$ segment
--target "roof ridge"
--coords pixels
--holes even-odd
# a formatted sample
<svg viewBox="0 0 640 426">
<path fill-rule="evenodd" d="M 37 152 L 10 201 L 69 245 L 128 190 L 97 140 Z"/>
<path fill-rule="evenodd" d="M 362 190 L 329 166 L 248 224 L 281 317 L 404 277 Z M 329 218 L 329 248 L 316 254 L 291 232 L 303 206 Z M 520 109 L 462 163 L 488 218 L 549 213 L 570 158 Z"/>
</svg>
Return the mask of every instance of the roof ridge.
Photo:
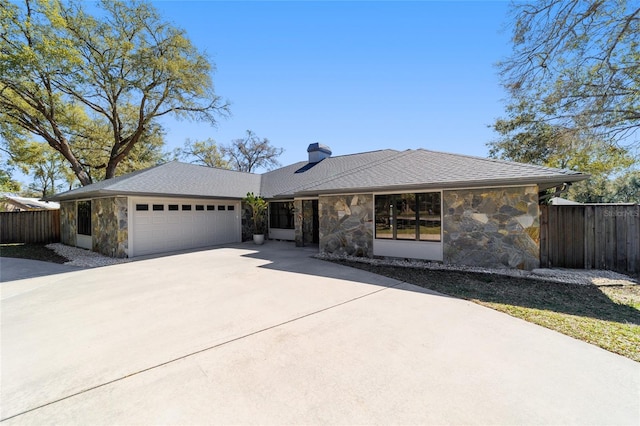
<svg viewBox="0 0 640 426">
<path fill-rule="evenodd" d="M 406 151 L 399 151 L 390 149 L 381 150 L 371 151 L 369 152 L 374 152 L 391 151 L 391 154 L 380 159 L 375 160 L 369 163 L 359 166 L 348 171 L 343 172 L 335 175 L 329 178 L 321 179 L 315 182 L 306 185 L 302 185 L 295 188 L 292 188 L 291 192 L 294 194 L 300 191 L 302 187 L 304 190 L 308 190 L 318 186 L 350 175 L 358 172 L 366 168 L 373 167 L 383 162 L 388 161 L 391 157 L 398 156 L 402 156 L 406 154 L 408 150 Z"/>
</svg>

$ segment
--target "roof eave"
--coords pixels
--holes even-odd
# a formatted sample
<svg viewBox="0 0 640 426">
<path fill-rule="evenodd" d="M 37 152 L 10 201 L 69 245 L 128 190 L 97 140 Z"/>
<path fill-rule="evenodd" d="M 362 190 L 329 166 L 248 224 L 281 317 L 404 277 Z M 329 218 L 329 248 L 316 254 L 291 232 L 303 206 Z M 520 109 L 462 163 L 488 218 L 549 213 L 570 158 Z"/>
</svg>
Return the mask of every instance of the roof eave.
<svg viewBox="0 0 640 426">
<path fill-rule="evenodd" d="M 197 194 L 179 193 L 181 194 L 167 193 L 142 192 L 114 191 L 116 190 L 100 190 L 77 194 L 71 194 L 68 196 L 53 196 L 48 200 L 53 201 L 69 201 L 83 199 L 121 196 L 126 197 L 150 197 L 173 198 L 213 199 L 227 199 L 240 200 L 244 198 L 244 196 L 236 195 L 220 196 Z"/>
<path fill-rule="evenodd" d="M 571 183 L 587 179 L 591 176 L 583 173 L 573 175 L 561 175 L 526 178 L 513 178 L 508 180 L 502 179 L 493 179 L 477 181 L 467 181 L 439 182 L 420 184 L 402 184 L 386 186 L 345 188 L 335 189 L 311 190 L 298 191 L 293 196 L 298 197 L 315 196 L 319 195 L 347 193 L 367 193 L 400 190 L 425 189 L 451 189 L 496 187 L 503 186 L 542 185 L 547 185 L 546 188 L 552 187 L 566 183 Z M 278 198 L 285 196 L 284 194 L 277 194 Z"/>
</svg>

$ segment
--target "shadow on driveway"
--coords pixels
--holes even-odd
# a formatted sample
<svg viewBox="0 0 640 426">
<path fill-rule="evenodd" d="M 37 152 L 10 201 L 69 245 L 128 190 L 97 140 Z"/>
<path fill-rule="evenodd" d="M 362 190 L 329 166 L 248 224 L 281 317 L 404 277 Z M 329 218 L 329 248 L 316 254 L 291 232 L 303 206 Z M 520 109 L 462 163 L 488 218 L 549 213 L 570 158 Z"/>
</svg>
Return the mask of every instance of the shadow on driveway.
<svg viewBox="0 0 640 426">
<path fill-rule="evenodd" d="M 50 262 L 36 260 L 4 257 L 0 257 L 0 282 L 6 282 L 24 279 L 64 273 L 77 271 L 85 268 L 61 264 Z"/>
</svg>

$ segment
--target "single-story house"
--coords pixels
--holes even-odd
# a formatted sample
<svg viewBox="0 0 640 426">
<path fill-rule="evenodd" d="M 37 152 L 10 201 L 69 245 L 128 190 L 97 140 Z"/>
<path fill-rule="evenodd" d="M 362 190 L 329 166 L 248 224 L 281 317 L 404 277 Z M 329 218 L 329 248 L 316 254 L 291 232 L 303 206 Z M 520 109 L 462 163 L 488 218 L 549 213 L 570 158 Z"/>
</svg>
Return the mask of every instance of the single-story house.
<svg viewBox="0 0 640 426">
<path fill-rule="evenodd" d="M 56 195 L 53 199 L 61 203 L 61 234 L 63 243 L 86 248 L 114 257 L 132 257 L 241 241 L 250 237 L 246 209 L 242 201 L 248 192 L 261 195 L 268 201 L 268 238 L 295 242 L 298 246 L 317 244 L 320 252 L 358 256 L 410 258 L 477 266 L 533 269 L 539 266 L 539 194 L 589 177 L 581 173 L 526 164 L 418 149 L 401 151 L 390 149 L 332 157 L 329 147 L 316 143 L 309 146 L 307 160 L 261 174 L 246 173 L 175 162 L 168 163 Z"/>
<path fill-rule="evenodd" d="M 28 197 L 24 197 L 10 193 L 5 193 L 0 195 L 0 211 L 7 212 L 33 211 L 42 210 L 56 210 L 60 208 L 59 203 L 50 201 L 43 201 L 38 198 Z"/>
</svg>

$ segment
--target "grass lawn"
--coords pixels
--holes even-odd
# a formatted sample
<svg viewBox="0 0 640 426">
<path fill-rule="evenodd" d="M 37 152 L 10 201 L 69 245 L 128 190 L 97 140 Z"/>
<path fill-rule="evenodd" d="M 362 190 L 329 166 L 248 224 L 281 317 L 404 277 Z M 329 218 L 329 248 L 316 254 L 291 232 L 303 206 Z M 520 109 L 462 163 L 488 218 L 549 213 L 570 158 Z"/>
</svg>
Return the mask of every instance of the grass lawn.
<svg viewBox="0 0 640 426">
<path fill-rule="evenodd" d="M 17 244 L 0 244 L 0 256 L 5 257 L 20 258 L 38 260 L 52 262 L 61 264 L 69 261 L 70 260 L 55 253 L 53 250 L 46 248 L 44 244 L 23 244 L 19 243 Z"/>
<path fill-rule="evenodd" d="M 606 286 L 563 284 L 530 279 L 478 273 L 429 270 L 413 268 L 386 266 L 378 266 L 346 261 L 337 262 L 393 278 L 456 297 L 466 299 L 601 347 L 607 350 L 640 362 L 640 285 L 624 285 Z"/>
</svg>

